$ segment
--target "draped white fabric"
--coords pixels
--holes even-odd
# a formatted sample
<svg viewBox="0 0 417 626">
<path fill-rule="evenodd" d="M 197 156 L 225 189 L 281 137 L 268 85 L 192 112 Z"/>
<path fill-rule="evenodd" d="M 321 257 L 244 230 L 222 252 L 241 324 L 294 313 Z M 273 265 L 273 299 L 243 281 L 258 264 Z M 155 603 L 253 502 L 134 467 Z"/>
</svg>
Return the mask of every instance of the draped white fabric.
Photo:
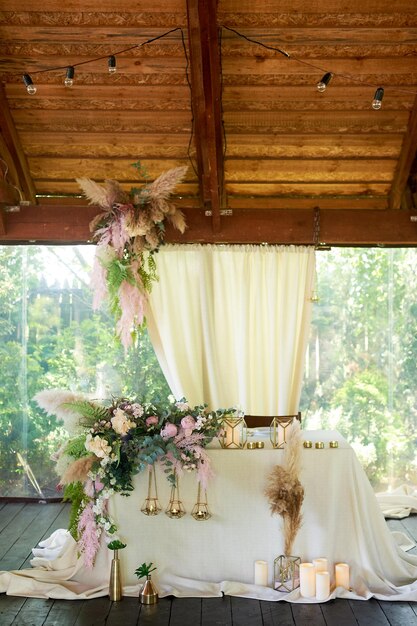
<svg viewBox="0 0 417 626">
<path fill-rule="evenodd" d="M 298 409 L 305 352 L 311 313 L 311 295 L 314 277 L 314 251 L 311 247 L 277 246 L 180 245 L 162 247 L 156 258 L 160 281 L 153 288 L 149 301 L 147 316 L 150 336 L 163 371 L 176 398 L 186 397 L 190 403 L 196 404 L 204 401 L 214 408 L 240 405 L 246 414 L 274 415 L 295 413 Z"/>
</svg>

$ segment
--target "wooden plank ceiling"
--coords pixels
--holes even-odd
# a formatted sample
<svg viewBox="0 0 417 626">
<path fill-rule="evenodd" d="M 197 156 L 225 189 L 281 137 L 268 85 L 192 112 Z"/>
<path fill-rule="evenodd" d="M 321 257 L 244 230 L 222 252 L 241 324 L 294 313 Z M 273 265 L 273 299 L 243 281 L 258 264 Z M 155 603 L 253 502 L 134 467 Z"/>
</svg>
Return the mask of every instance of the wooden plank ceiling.
<svg viewBox="0 0 417 626">
<path fill-rule="evenodd" d="M 168 168 L 189 164 L 186 180 L 179 186 L 177 201 L 185 210 L 189 227 L 184 237 L 169 232 L 169 240 L 312 243 L 315 206 L 321 210 L 321 239 L 333 243 L 417 244 L 417 226 L 410 219 L 417 208 L 417 13 L 415 0 L 292 0 L 157 0 L 119 1 L 103 0 L 45 0 L 39 5 L 28 0 L 2 0 L 0 16 L 0 154 L 5 181 L 18 188 L 31 205 L 14 214 L 6 210 L 11 204 L 4 201 L 0 222 L 0 238 L 4 241 L 31 240 L 82 241 L 88 239 L 88 221 L 97 209 L 85 206 L 75 179 L 88 176 L 99 182 L 113 177 L 129 189 L 144 180 L 131 165 L 139 159 L 151 180 Z M 315 85 L 327 71 L 335 74 L 326 91 L 320 94 Z M 371 105 L 377 86 L 385 89 L 381 110 L 375 111 Z M 28 95 L 21 79 L 28 72 L 37 88 L 36 95 Z M 74 85 L 68 88 L 63 85 L 67 66 L 75 67 Z M 108 73 L 108 56 L 116 55 L 117 72 Z"/>
</svg>

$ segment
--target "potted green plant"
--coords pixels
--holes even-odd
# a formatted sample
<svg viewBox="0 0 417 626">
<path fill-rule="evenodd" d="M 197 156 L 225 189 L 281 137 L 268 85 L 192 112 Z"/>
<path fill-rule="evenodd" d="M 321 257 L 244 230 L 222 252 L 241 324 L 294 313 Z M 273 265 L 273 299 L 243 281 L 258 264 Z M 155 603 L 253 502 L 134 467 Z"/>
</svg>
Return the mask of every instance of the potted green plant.
<svg viewBox="0 0 417 626">
<path fill-rule="evenodd" d="M 139 593 L 139 601 L 143 604 L 155 604 L 158 600 L 158 593 L 151 579 L 151 572 L 158 568 L 154 567 L 152 562 L 148 564 L 143 563 L 135 570 L 135 574 L 139 579 L 145 577 L 147 578 Z"/>
</svg>

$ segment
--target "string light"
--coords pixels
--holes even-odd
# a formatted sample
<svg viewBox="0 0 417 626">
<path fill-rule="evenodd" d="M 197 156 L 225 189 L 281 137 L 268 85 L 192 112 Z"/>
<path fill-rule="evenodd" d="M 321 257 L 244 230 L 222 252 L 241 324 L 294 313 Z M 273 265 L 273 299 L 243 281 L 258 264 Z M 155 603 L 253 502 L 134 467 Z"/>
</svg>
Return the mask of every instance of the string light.
<svg viewBox="0 0 417 626">
<path fill-rule="evenodd" d="M 29 74 L 25 73 L 24 75 L 23 73 L 23 81 L 26 87 L 28 94 L 33 95 L 36 93 L 37 89 L 35 85 L 34 85 L 31 77 Z"/>
<path fill-rule="evenodd" d="M 317 90 L 320 92 L 324 92 L 329 84 L 333 77 L 333 73 L 329 72 L 327 72 L 322 78 L 320 82 L 317 83 Z"/>
<path fill-rule="evenodd" d="M 110 74 L 114 74 L 117 70 L 116 63 L 116 59 L 115 55 L 111 55 L 108 59 L 108 71 Z"/>
<path fill-rule="evenodd" d="M 372 107 L 375 111 L 380 109 L 382 105 L 382 101 L 384 94 L 384 90 L 382 87 L 378 87 L 375 93 L 374 98 L 372 102 Z"/>
<path fill-rule="evenodd" d="M 75 70 L 74 66 L 69 66 L 66 71 L 66 76 L 64 81 L 64 85 L 67 87 L 71 87 L 73 86 Z"/>
</svg>

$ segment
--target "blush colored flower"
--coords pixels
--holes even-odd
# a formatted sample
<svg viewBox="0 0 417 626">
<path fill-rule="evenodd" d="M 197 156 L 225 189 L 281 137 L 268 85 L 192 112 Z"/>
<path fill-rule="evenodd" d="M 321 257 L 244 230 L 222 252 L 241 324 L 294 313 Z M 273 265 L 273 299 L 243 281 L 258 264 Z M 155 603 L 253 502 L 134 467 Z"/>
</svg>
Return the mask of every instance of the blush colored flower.
<svg viewBox="0 0 417 626">
<path fill-rule="evenodd" d="M 148 426 L 152 426 L 158 424 L 158 417 L 154 415 L 153 415 L 146 418 L 146 425 Z"/>
<path fill-rule="evenodd" d="M 94 437 L 90 433 L 86 436 L 85 447 L 88 451 L 93 453 L 100 458 L 108 458 L 112 450 L 111 446 L 107 442 L 106 440 L 98 436 Z"/>
<path fill-rule="evenodd" d="M 185 402 L 180 401 L 176 402 L 176 407 L 181 411 L 186 411 L 190 408 L 188 403 L 186 402 Z"/>
<path fill-rule="evenodd" d="M 178 430 L 176 425 L 169 422 L 167 422 L 161 432 L 161 436 L 164 438 L 168 438 L 173 437 L 177 434 Z"/>
<path fill-rule="evenodd" d="M 190 415 L 183 417 L 181 421 L 181 426 L 184 430 L 184 433 L 187 437 L 191 435 L 196 426 L 196 422 L 194 418 Z"/>
<path fill-rule="evenodd" d="M 111 423 L 113 428 L 116 433 L 122 435 L 126 435 L 130 429 L 135 427 L 137 425 L 128 419 L 128 417 L 124 411 L 119 408 L 114 412 L 114 417 L 111 418 Z"/>
</svg>

